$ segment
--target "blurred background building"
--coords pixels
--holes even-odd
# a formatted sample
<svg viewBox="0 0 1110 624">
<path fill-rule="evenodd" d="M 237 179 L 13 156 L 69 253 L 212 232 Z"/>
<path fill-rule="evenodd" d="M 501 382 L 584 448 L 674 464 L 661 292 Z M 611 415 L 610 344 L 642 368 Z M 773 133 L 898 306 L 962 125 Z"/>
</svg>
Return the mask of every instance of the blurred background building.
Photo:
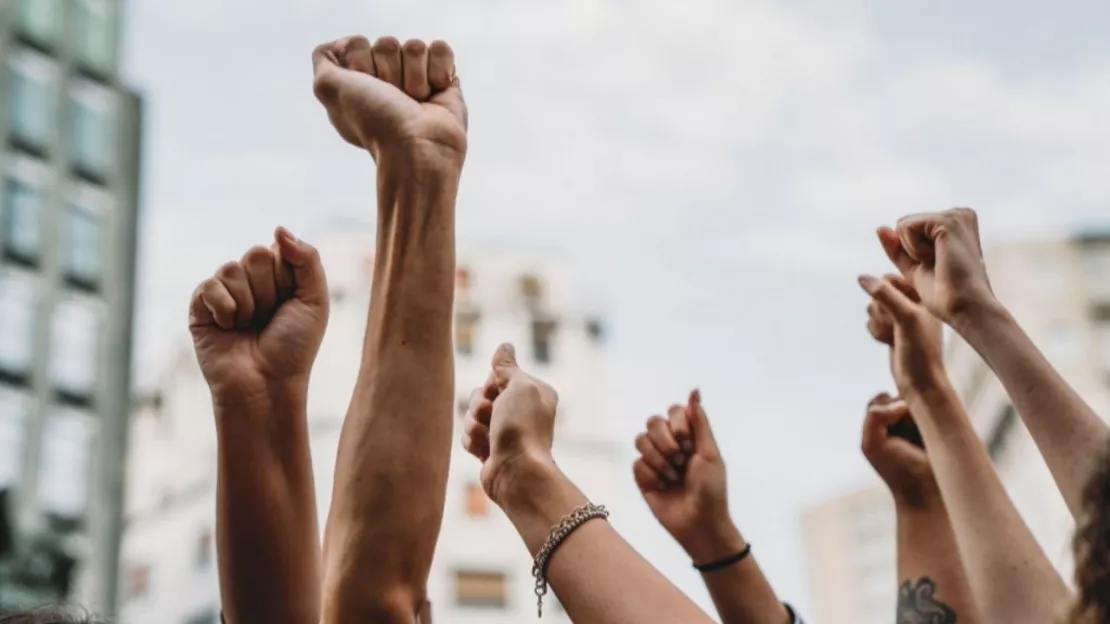
<svg viewBox="0 0 1110 624">
<path fill-rule="evenodd" d="M 523 364 L 561 390 L 556 455 L 562 468 L 597 500 L 613 500 L 624 466 L 602 407 L 602 326 L 579 312 L 569 283 L 557 262 L 540 255 L 482 248 L 459 252 L 455 314 L 457 422 L 461 424 L 470 390 L 487 379 L 490 358 L 500 341 L 514 341 Z M 177 358 L 170 363 L 154 397 L 140 403 L 133 420 L 122 614 L 129 621 L 217 623 L 219 605 L 214 546 L 216 443 L 209 395 L 189 345 L 183 345 Z M 444 523 L 429 588 L 436 622 L 451 624 L 496 624 L 521 622 L 536 609 L 530 558 L 508 520 L 486 497 L 479 483 L 479 463 L 454 444 Z M 330 502 L 338 437 L 358 368 L 369 301 L 372 233 L 362 227 L 351 227 L 318 243 L 328 272 L 332 303 L 328 332 L 314 368 L 309 407 L 310 431 L 321 528 Z M 549 616 L 554 621 L 567 621 L 552 597 Z"/>
<path fill-rule="evenodd" d="M 997 295 L 1051 362 L 1098 414 L 1110 414 L 1110 233 L 1088 233 L 1066 239 L 1015 243 L 995 247 L 985 254 L 992 284 Z M 804 529 L 814 610 L 812 620 L 818 624 L 853 622 L 882 624 L 889 621 L 896 603 L 895 517 L 892 499 L 883 485 L 833 499 L 806 512 Z M 1044 550 L 1070 584 L 1072 561 L 1069 545 L 1075 524 L 1036 446 L 996 377 L 974 350 L 956 335 L 947 343 L 947 368 L 1012 500 Z"/>
<path fill-rule="evenodd" d="M 889 624 L 895 612 L 897 597 L 895 514 L 891 496 L 884 486 L 864 489 L 829 501 L 807 511 L 803 517 L 806 561 L 810 580 L 812 613 L 806 615 L 806 621 L 821 624 L 855 623 L 860 624 Z"/>
<path fill-rule="evenodd" d="M 123 462 L 128 420 L 138 194 L 141 100 L 121 83 L 118 75 L 120 4 L 114 0 L 6 0 L 0 3 L 0 326 L 0 488 L 9 488 L 7 511 L 15 531 L 11 550 L 0 558 L 0 604 L 36 603 L 68 593 L 94 610 L 113 611 L 121 516 Z"/>
</svg>

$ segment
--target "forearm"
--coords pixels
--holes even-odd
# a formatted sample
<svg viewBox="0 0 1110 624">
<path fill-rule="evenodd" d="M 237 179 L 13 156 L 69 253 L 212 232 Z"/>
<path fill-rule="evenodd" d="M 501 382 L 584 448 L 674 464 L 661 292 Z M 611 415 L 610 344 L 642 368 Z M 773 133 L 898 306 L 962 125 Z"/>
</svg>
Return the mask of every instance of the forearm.
<svg viewBox="0 0 1110 624">
<path fill-rule="evenodd" d="M 454 376 L 452 338 L 454 267 L 454 205 L 459 173 L 423 165 L 417 158 L 404 161 L 393 159 L 379 168 L 377 249 L 370 308 L 360 370 L 339 443 L 334 493 L 325 544 L 327 559 L 329 612 L 338 621 L 360 618 L 383 602 L 421 602 L 442 518 L 452 432 Z"/>
<path fill-rule="evenodd" d="M 939 488 L 942 494 L 975 600 L 982 614 L 994 621 L 1042 623 L 1052 620 L 1067 593 L 1061 579 L 1037 543 L 1006 493 L 954 390 L 946 383 L 925 393 L 907 397 L 925 441 Z"/>
<path fill-rule="evenodd" d="M 299 388 L 278 390 L 268 396 L 245 399 L 214 398 L 218 446 L 217 507 L 217 549 L 223 612 L 229 624 L 259 622 L 317 623 L 320 613 L 320 557 L 315 496 L 306 420 L 306 390 Z"/>
<path fill-rule="evenodd" d="M 570 534 L 556 550 L 548 565 L 546 577 L 572 621 L 594 624 L 637 622 L 645 624 L 679 622 L 691 624 L 712 621 L 700 609 L 643 558 L 606 521 L 590 520 Z M 575 508 L 587 502 L 586 496 L 552 464 L 523 478 L 527 481 L 516 484 L 513 489 L 517 494 L 502 506 L 533 556 L 541 549 L 551 529 Z"/>
<path fill-rule="evenodd" d="M 995 372 L 1012 401 L 1045 460 L 1074 517 L 1080 513 L 1083 489 L 1093 469 L 1092 462 L 1098 457 L 1110 434 L 1110 429 L 1052 366 L 1009 313 L 998 303 L 975 309 L 953 325 Z"/>
<path fill-rule="evenodd" d="M 705 572 L 701 575 L 723 624 L 790 624 L 790 616 L 761 570 L 753 554 L 749 554 L 741 562 L 716 570 Z M 699 531 L 696 539 L 682 546 L 694 563 L 703 564 L 721 560 L 741 552 L 748 544 L 730 518 L 724 518 L 716 528 Z"/>
<path fill-rule="evenodd" d="M 897 624 L 912 624 L 922 621 L 934 621 L 940 624 L 976 624 L 981 621 L 976 608 L 956 540 L 940 492 L 935 492 L 915 505 L 897 504 L 897 559 L 899 591 Z"/>
</svg>

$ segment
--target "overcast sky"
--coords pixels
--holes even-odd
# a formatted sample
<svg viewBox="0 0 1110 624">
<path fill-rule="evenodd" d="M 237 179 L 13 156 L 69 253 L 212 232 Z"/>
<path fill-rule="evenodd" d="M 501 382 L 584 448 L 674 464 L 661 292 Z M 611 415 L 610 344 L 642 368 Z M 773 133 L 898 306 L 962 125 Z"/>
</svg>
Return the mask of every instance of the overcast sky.
<svg viewBox="0 0 1110 624">
<path fill-rule="evenodd" d="M 579 280 L 586 305 L 604 310 L 610 327 L 612 393 L 609 414 L 629 443 L 645 418 L 699 385 L 728 459 L 733 512 L 785 600 L 809 606 L 798 523 L 801 508 L 874 481 L 857 448 L 865 401 L 889 385 L 883 352 L 867 340 L 857 273 L 886 269 L 872 230 L 906 213 L 968 204 L 978 209 L 987 242 L 1072 231 L 1106 216 L 1110 197 L 1110 95 L 1110 3 L 1099 0 L 1047 4 L 1030 0 L 736 1 L 714 0 L 427 0 L 417 3 L 334 0 L 128 1 L 125 75 L 147 98 L 139 370 L 151 371 L 182 332 L 190 289 L 219 264 L 264 241 L 278 222 L 309 239 L 335 218 L 369 218 L 373 211 L 371 163 L 337 139 L 311 92 L 310 51 L 319 42 L 354 33 L 446 39 L 454 45 L 471 113 L 471 146 L 459 199 L 460 239 L 544 247 L 562 255 Z M 621 528 L 688 590 L 698 586 L 681 555 L 630 496 Z"/>
</svg>

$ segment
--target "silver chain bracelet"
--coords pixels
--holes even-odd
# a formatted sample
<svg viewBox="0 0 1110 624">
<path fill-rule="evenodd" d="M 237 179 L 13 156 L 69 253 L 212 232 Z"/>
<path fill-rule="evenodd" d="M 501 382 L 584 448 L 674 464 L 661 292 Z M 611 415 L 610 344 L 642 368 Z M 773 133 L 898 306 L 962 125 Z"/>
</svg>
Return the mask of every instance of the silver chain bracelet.
<svg viewBox="0 0 1110 624">
<path fill-rule="evenodd" d="M 546 570 L 550 559 L 554 552 L 571 533 L 585 523 L 593 519 L 608 519 L 609 514 L 604 505 L 596 505 L 592 503 L 587 503 L 576 508 L 552 528 L 547 539 L 535 557 L 532 574 L 535 579 L 535 593 L 537 597 L 537 610 L 538 618 L 542 618 L 543 596 L 548 592 L 548 585 L 546 577 Z"/>
</svg>

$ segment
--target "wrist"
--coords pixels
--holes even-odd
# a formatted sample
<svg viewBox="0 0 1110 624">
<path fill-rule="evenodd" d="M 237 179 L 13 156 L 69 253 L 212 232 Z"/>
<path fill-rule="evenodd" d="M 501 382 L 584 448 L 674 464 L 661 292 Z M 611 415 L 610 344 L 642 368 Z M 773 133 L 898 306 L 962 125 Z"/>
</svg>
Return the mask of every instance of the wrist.
<svg viewBox="0 0 1110 624">
<path fill-rule="evenodd" d="M 933 510 L 944 505 L 935 480 L 925 481 L 891 490 L 895 505 L 896 513 L 901 514 L 910 514 Z"/>
<path fill-rule="evenodd" d="M 565 477 L 554 461 L 550 453 L 532 450 L 520 452 L 504 458 L 492 458 L 488 461 L 496 463 L 487 467 L 489 471 L 489 476 L 485 484 L 485 489 L 492 500 L 508 513 L 512 510 L 525 510 L 536 506 L 536 498 L 542 498 L 547 490 Z"/>
<path fill-rule="evenodd" d="M 949 315 L 948 322 L 955 332 L 969 342 L 973 341 L 976 334 L 986 325 L 1001 322 L 1013 321 L 1008 311 L 991 293 L 982 297 L 976 298 L 959 306 Z"/>
<path fill-rule="evenodd" d="M 257 415 L 270 415 L 276 413 L 303 413 L 307 411 L 307 398 L 309 381 L 307 376 L 262 382 L 257 384 L 212 388 L 212 399 L 214 411 L 218 422 L 231 418 L 240 419 Z"/>
<path fill-rule="evenodd" d="M 928 371 L 922 374 L 916 375 L 902 383 L 897 384 L 902 399 L 909 403 L 914 401 L 933 402 L 942 399 L 947 399 L 954 391 L 943 365 L 939 363 L 930 367 Z"/>
<path fill-rule="evenodd" d="M 376 146 L 369 149 L 377 162 L 379 184 L 410 181 L 418 182 L 430 178 L 441 178 L 457 180 L 460 176 L 465 158 L 465 145 L 460 149 L 430 140 L 414 138 L 398 141 L 387 146 Z"/>
<path fill-rule="evenodd" d="M 730 518 L 726 515 L 694 526 L 691 535 L 678 540 L 680 544 L 694 564 L 707 564 L 737 554 L 746 546 L 746 541 Z"/>
</svg>

